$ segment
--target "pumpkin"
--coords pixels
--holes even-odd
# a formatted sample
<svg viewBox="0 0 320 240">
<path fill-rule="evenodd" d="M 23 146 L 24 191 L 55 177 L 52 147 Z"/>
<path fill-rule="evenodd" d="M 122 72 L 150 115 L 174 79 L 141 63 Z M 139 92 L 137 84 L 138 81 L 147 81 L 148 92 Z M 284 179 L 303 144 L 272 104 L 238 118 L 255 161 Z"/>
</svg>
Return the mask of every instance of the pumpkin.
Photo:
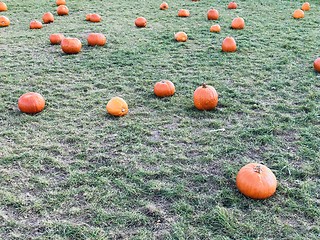
<svg viewBox="0 0 320 240">
<path fill-rule="evenodd" d="M 42 23 L 40 21 L 34 20 L 30 22 L 30 29 L 41 29 L 42 27 Z"/>
<path fill-rule="evenodd" d="M 207 19 L 210 20 L 218 20 L 219 16 L 219 12 L 215 9 L 211 8 L 213 9 L 208 10 L 207 15 Z"/>
<path fill-rule="evenodd" d="M 239 17 L 235 18 L 234 18 L 231 24 L 231 28 L 236 29 L 243 29 L 245 26 L 245 22 L 243 18 Z"/>
<path fill-rule="evenodd" d="M 160 4 L 160 10 L 167 10 L 169 7 L 168 3 L 164 2 Z"/>
<path fill-rule="evenodd" d="M 233 37 L 227 37 L 223 40 L 222 45 L 222 51 L 227 52 L 235 52 L 237 49 L 236 42 Z"/>
<path fill-rule="evenodd" d="M 194 91 L 193 97 L 194 105 L 198 110 L 211 110 L 215 108 L 217 106 L 218 102 L 218 94 L 214 87 L 207 85 L 204 83 Z"/>
<path fill-rule="evenodd" d="M 318 58 L 314 61 L 314 69 L 318 72 L 320 72 L 320 57 Z"/>
<path fill-rule="evenodd" d="M 309 11 L 310 9 L 310 3 L 309 2 L 305 2 L 305 4 L 304 2 L 301 8 L 303 11 Z"/>
<path fill-rule="evenodd" d="M 56 45 L 56 44 L 60 44 L 62 40 L 64 37 L 64 35 L 59 33 L 57 34 L 51 34 L 49 37 L 49 41 L 50 39 L 51 44 Z"/>
<path fill-rule="evenodd" d="M 175 92 L 175 87 L 173 83 L 171 81 L 167 80 L 163 80 L 159 82 L 157 82 L 154 86 L 154 92 L 156 96 L 161 97 L 167 97 L 172 96 Z"/>
<path fill-rule="evenodd" d="M 86 19 L 84 20 L 89 21 L 90 21 L 90 18 L 92 14 L 86 14 Z"/>
<path fill-rule="evenodd" d="M 137 19 L 136 17 L 135 23 L 136 27 L 137 27 L 141 28 L 146 27 L 147 23 L 147 20 L 143 17 L 138 17 Z"/>
<path fill-rule="evenodd" d="M 54 17 L 52 13 L 50 12 L 46 12 L 48 13 L 44 13 L 42 17 L 43 23 L 47 24 L 48 23 L 54 22 Z"/>
<path fill-rule="evenodd" d="M 294 11 L 292 17 L 293 15 L 293 18 L 297 19 L 304 18 L 304 12 L 300 9 L 298 9 Z"/>
<path fill-rule="evenodd" d="M 238 173 L 236 177 L 236 185 L 239 191 L 246 196 L 255 199 L 265 199 L 271 196 L 275 193 L 277 185 L 277 181 L 275 176 L 271 170 L 267 167 L 261 164 L 257 163 L 249 163 L 241 168 Z"/>
<path fill-rule="evenodd" d="M 112 97 L 107 104 L 106 109 L 108 113 L 114 116 L 123 116 L 127 114 L 128 112 L 128 106 L 124 99 L 123 99 L 119 97 Z"/>
<path fill-rule="evenodd" d="M 92 22 L 100 22 L 101 20 L 101 16 L 99 14 L 93 13 L 94 14 L 90 14 L 89 17 L 89 21 Z"/>
<path fill-rule="evenodd" d="M 66 5 L 66 0 L 56 0 L 56 4 L 57 6 L 62 5 Z"/>
<path fill-rule="evenodd" d="M 40 112 L 44 109 L 45 105 L 45 99 L 39 93 L 33 92 L 29 92 L 20 96 L 18 100 L 18 107 L 20 111 L 25 113 L 34 114 Z"/>
<path fill-rule="evenodd" d="M 69 10 L 67 6 L 65 5 L 59 5 L 57 8 L 57 14 L 60 16 L 64 15 L 68 15 L 69 14 Z"/>
<path fill-rule="evenodd" d="M 106 38 L 103 34 L 99 33 L 90 33 L 87 38 L 88 45 L 92 46 L 96 46 L 96 45 L 100 46 L 104 46 L 106 43 Z"/>
<path fill-rule="evenodd" d="M 236 9 L 237 7 L 237 3 L 233 1 L 228 4 L 228 9 Z"/>
<path fill-rule="evenodd" d="M 0 12 L 3 11 L 7 11 L 7 6 L 4 2 L 0 2 Z"/>
<path fill-rule="evenodd" d="M 178 12 L 178 17 L 189 17 L 190 15 L 190 14 L 189 10 L 184 9 L 180 9 Z"/>
<path fill-rule="evenodd" d="M 80 52 L 82 47 L 82 45 L 79 39 L 75 38 L 63 38 L 61 42 L 61 48 L 64 53 L 69 54 L 76 54 Z"/>
<path fill-rule="evenodd" d="M 7 17 L 3 16 L 0 16 L 0 27 L 6 27 L 10 25 L 10 21 Z"/>
<path fill-rule="evenodd" d="M 174 36 L 175 40 L 179 42 L 186 42 L 188 38 L 187 34 L 184 32 L 177 32 Z"/>
<path fill-rule="evenodd" d="M 212 25 L 210 28 L 210 32 L 220 32 L 221 30 L 221 28 L 219 24 L 214 24 L 216 25 Z"/>
</svg>

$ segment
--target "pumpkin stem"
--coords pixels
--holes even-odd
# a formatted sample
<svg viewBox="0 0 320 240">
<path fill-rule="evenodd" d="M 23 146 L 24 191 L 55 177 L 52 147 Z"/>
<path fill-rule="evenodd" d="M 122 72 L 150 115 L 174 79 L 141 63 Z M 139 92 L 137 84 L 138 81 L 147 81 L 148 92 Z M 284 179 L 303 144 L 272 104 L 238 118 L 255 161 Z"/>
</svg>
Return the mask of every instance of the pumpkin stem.
<svg viewBox="0 0 320 240">
<path fill-rule="evenodd" d="M 254 167 L 254 172 L 259 173 L 259 175 L 262 171 L 261 167 L 262 166 L 258 165 Z"/>
<path fill-rule="evenodd" d="M 206 83 L 202 83 L 202 87 L 204 88 L 208 88 L 207 87 Z"/>
</svg>

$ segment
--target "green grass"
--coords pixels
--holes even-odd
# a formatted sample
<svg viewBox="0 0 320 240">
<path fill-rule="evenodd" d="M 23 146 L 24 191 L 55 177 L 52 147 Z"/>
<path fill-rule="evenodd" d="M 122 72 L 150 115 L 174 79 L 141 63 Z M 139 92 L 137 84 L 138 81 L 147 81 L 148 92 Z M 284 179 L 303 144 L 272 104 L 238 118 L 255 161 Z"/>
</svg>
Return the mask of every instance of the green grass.
<svg viewBox="0 0 320 240">
<path fill-rule="evenodd" d="M 311 11 L 305 13 L 305 19 L 295 20 L 291 17 L 293 11 L 301 6 L 302 1 L 238 1 L 239 9 L 226 10 L 228 0 L 191 2 L 183 0 L 167 1 L 170 7 L 166 12 L 158 10 L 161 1 L 102 1 L 68 0 L 70 15 L 62 17 L 56 15 L 54 1 L 25 0 L 21 1 L 7 0 L 9 11 L 1 13 L 11 19 L 11 26 L 0 30 L 0 239 L 319 239 L 320 233 L 320 182 L 319 125 L 320 75 L 313 70 L 313 62 L 319 55 L 319 1 L 311 1 Z M 276 194 L 269 199 L 261 201 L 248 199 L 238 192 L 235 185 L 236 174 L 243 165 L 250 162 L 262 162 L 274 171 L 279 183 Z M 219 91 L 219 103 L 217 109 L 205 113 L 193 108 L 192 93 L 203 82 L 213 86 Z M 46 98 L 46 109 L 37 115 L 21 114 L 16 106 L 18 97 L 29 90 L 41 93 Z M 57 32 L 80 39 L 83 44 L 82 53 L 75 55 L 64 55 L 58 46 L 50 46 L 48 35 Z M 121 119 L 109 116 L 104 108 L 112 96 L 121 96 L 128 102 L 130 113 Z M 159 99 L 153 95 L 153 84 L 162 79 L 169 79 L 175 84 L 177 92 L 172 98 Z M 212 5 L 220 12 L 221 33 L 215 34 L 208 32 L 213 21 L 206 21 L 206 12 Z M 108 40 L 106 47 L 87 47 L 85 38 L 89 32 L 103 32 Z M 55 22 L 38 30 L 29 30 L 29 22 L 34 19 L 40 20 L 43 13 L 49 11 L 55 14 Z M 225 36 L 234 36 L 239 48 L 236 53 L 221 53 L 221 42 Z M 246 22 L 245 30 L 236 31 L 229 28 L 232 18 L 242 16 Z M 86 13 L 98 12 L 103 18 L 102 23 L 91 23 L 84 21 Z M 173 41 L 173 33 L 184 30 L 190 38 L 185 44 Z M 145 29 L 134 28 L 134 19 L 139 16 L 147 17 L 148 25 Z M 188 8 L 192 14 L 189 18 L 176 18 L 179 8 Z"/>
</svg>

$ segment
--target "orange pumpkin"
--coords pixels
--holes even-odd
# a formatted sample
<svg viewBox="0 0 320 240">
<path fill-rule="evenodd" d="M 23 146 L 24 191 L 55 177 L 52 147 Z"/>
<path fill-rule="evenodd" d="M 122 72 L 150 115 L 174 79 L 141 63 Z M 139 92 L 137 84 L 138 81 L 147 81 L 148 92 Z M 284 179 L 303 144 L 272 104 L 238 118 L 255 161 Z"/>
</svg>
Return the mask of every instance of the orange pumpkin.
<svg viewBox="0 0 320 240">
<path fill-rule="evenodd" d="M 92 46 L 96 46 L 96 45 L 100 46 L 104 46 L 106 43 L 106 38 L 103 34 L 99 33 L 90 33 L 87 38 L 88 45 Z"/>
<path fill-rule="evenodd" d="M 301 8 L 303 11 L 309 11 L 310 9 L 310 3 L 309 2 L 305 2 L 305 4 L 304 2 Z"/>
<path fill-rule="evenodd" d="M 207 85 L 204 83 L 194 91 L 193 97 L 194 105 L 198 110 L 211 110 L 215 108 L 217 106 L 218 102 L 218 94 L 215 89 L 214 87 Z"/>
<path fill-rule="evenodd" d="M 220 32 L 221 30 L 221 28 L 219 24 L 214 24 L 216 25 L 212 25 L 210 28 L 210 32 Z"/>
<path fill-rule="evenodd" d="M 318 58 L 314 61 L 314 69 L 318 72 L 320 72 L 320 57 Z"/>
<path fill-rule="evenodd" d="M 29 92 L 20 96 L 18 100 L 18 107 L 20 111 L 26 113 L 30 114 L 34 114 L 40 112 L 44 109 L 45 105 L 45 99 L 38 93 L 33 92 Z"/>
<path fill-rule="evenodd" d="M 46 12 L 48 13 L 44 13 L 42 18 L 43 22 L 43 23 L 47 24 L 48 23 L 54 22 L 54 17 L 52 13 L 50 12 Z"/>
<path fill-rule="evenodd" d="M 175 40 L 179 42 L 186 42 L 188 38 L 187 34 L 184 32 L 177 32 L 174 36 Z"/>
<path fill-rule="evenodd" d="M 80 52 L 82 47 L 82 45 L 79 39 L 75 38 L 63 38 L 61 42 L 61 48 L 64 53 L 69 54 L 76 54 Z"/>
<path fill-rule="evenodd" d="M 56 0 L 56 4 L 57 6 L 62 5 L 66 5 L 66 0 Z"/>
<path fill-rule="evenodd" d="M 178 12 L 178 17 L 189 17 L 190 15 L 190 14 L 189 10 L 184 9 L 180 9 Z"/>
<path fill-rule="evenodd" d="M 30 29 L 41 29 L 42 27 L 42 23 L 40 21 L 34 20 L 30 22 Z"/>
<path fill-rule="evenodd" d="M 228 4 L 228 9 L 236 9 L 237 7 L 237 3 L 233 1 Z"/>
<path fill-rule="evenodd" d="M 101 16 L 99 14 L 93 13 L 94 14 L 90 14 L 89 17 L 89 21 L 92 22 L 100 22 L 101 20 Z"/>
<path fill-rule="evenodd" d="M 3 11 L 7 11 L 7 6 L 4 2 L 0 2 L 0 12 Z"/>
<path fill-rule="evenodd" d="M 0 27 L 6 27 L 10 25 L 10 21 L 7 17 L 3 16 L 0 16 Z"/>
<path fill-rule="evenodd" d="M 67 6 L 65 5 L 59 5 L 57 8 L 57 14 L 60 16 L 64 15 L 68 15 L 69 14 L 69 10 Z"/>
<path fill-rule="evenodd" d="M 137 19 L 136 17 L 135 24 L 136 26 L 140 28 L 146 27 L 147 23 L 147 20 L 143 17 L 138 17 Z"/>
<path fill-rule="evenodd" d="M 265 199 L 271 196 L 275 193 L 277 185 L 277 181 L 275 176 L 271 170 L 267 167 L 261 164 L 255 163 L 249 163 L 241 168 L 238 173 L 236 177 L 236 185 L 240 192 L 246 196 L 255 199 Z"/>
<path fill-rule="evenodd" d="M 107 104 L 106 109 L 108 113 L 114 116 L 123 116 L 127 114 L 128 112 L 128 106 L 124 99 L 123 99 L 119 97 L 113 97 Z"/>
<path fill-rule="evenodd" d="M 222 45 L 222 51 L 227 52 L 235 52 L 237 49 L 236 42 L 233 37 L 227 37 L 223 40 Z"/>
<path fill-rule="evenodd" d="M 215 9 L 210 9 L 209 11 L 208 9 L 207 15 L 207 19 L 210 20 L 218 20 L 219 16 L 219 12 Z"/>
<path fill-rule="evenodd" d="M 164 2 L 162 4 L 161 2 L 160 9 L 161 10 L 167 10 L 169 7 L 168 3 Z"/>
<path fill-rule="evenodd" d="M 300 9 L 298 9 L 294 11 L 292 17 L 293 15 L 293 18 L 297 19 L 304 18 L 304 12 Z"/>
<path fill-rule="evenodd" d="M 86 14 L 86 21 L 90 21 L 90 18 L 92 14 Z"/>
<path fill-rule="evenodd" d="M 49 41 L 50 39 L 51 44 L 56 45 L 56 44 L 60 44 L 62 40 L 64 37 L 64 35 L 59 33 L 57 34 L 51 34 L 49 37 Z"/>
<path fill-rule="evenodd" d="M 239 17 L 235 18 L 234 18 L 231 24 L 231 28 L 236 29 L 243 29 L 245 26 L 245 22 L 243 18 Z"/>
<path fill-rule="evenodd" d="M 175 92 L 175 87 L 173 83 L 171 81 L 167 80 L 163 80 L 159 82 L 157 82 L 154 86 L 154 92 L 156 96 L 161 97 L 165 97 L 172 96 Z"/>
</svg>

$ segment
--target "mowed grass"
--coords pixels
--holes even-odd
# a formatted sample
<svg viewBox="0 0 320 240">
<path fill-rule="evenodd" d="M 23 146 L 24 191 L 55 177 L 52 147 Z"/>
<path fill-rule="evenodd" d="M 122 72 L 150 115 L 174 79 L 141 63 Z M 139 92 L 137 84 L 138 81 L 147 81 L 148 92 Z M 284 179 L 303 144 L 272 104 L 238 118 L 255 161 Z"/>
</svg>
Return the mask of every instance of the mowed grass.
<svg viewBox="0 0 320 240">
<path fill-rule="evenodd" d="M 121 0 L 105 1 L 68 0 L 69 16 L 58 17 L 55 11 L 55 1 L 33 0 L 7 1 L 9 11 L 1 13 L 11 19 L 11 26 L 0 30 L 0 239 L 320 239 L 320 188 L 319 123 L 320 75 L 313 70 L 313 61 L 320 56 L 319 1 L 310 1 L 311 11 L 305 13 L 305 19 L 296 20 L 291 17 L 293 11 L 301 6 L 302 1 L 237 1 L 239 7 L 235 10 L 226 10 L 229 1 L 167 1 L 170 8 L 166 11 L 159 11 L 160 0 L 126 1 Z M 235 185 L 235 178 L 239 169 L 248 162 L 262 162 L 273 170 L 278 180 L 277 193 L 269 199 L 260 201 L 249 199 L 239 193 Z M 215 87 L 219 94 L 219 105 L 214 111 L 200 112 L 193 107 L 192 92 L 204 82 Z M 40 92 L 46 98 L 46 109 L 39 114 L 29 115 L 18 112 L 17 101 L 20 95 L 29 91 Z M 83 46 L 82 53 L 75 55 L 64 55 L 60 48 L 49 44 L 49 34 L 58 32 L 81 39 Z M 130 110 L 128 116 L 116 118 L 106 114 L 105 106 L 112 96 L 120 96 L 126 100 Z M 176 93 L 173 97 L 161 99 L 153 95 L 153 84 L 163 79 L 169 79 L 176 85 Z M 49 11 L 55 14 L 55 22 L 39 30 L 29 30 L 29 22 L 34 19 L 40 20 L 43 13 Z M 105 47 L 87 47 L 86 37 L 89 32 L 103 32 L 108 39 Z M 221 53 L 221 42 L 227 36 L 235 37 L 238 47 L 237 53 Z M 244 17 L 246 24 L 245 29 L 236 31 L 229 28 L 233 17 Z M 221 12 L 219 21 L 206 21 L 206 12 L 212 6 Z M 99 13 L 104 20 L 100 23 L 91 23 L 84 21 L 86 13 Z M 190 38 L 185 44 L 173 41 L 174 32 L 185 31 Z M 149 21 L 146 29 L 134 27 L 134 19 L 142 15 Z M 190 18 L 176 18 L 179 8 L 190 9 Z M 209 33 L 209 27 L 218 22 L 223 30 L 219 34 Z"/>
</svg>

